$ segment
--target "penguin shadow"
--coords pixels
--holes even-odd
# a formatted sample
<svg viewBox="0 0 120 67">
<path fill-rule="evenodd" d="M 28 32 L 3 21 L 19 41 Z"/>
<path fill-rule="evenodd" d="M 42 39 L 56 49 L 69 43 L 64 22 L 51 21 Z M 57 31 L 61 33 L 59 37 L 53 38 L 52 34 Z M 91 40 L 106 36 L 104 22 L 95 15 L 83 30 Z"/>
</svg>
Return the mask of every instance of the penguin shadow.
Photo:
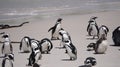
<svg viewBox="0 0 120 67">
<path fill-rule="evenodd" d="M 80 65 L 82 66 L 77 66 L 80 67 L 92 67 L 89 65 Z"/>
<path fill-rule="evenodd" d="M 17 53 L 22 53 L 22 54 L 26 53 L 30 53 L 30 51 L 22 51 L 24 52 L 19 52 Z"/>
<path fill-rule="evenodd" d="M 90 40 L 97 40 L 99 38 L 88 37 L 85 39 Z"/>
<path fill-rule="evenodd" d="M 64 49 L 64 47 L 54 47 L 57 49 Z"/>
<path fill-rule="evenodd" d="M 0 58 L 4 58 L 6 56 L 0 56 Z"/>
<path fill-rule="evenodd" d="M 62 59 L 62 61 L 71 61 L 73 60 L 67 59 Z"/>
<path fill-rule="evenodd" d="M 103 55 L 107 53 L 94 53 L 92 54 L 99 55 Z"/>
<path fill-rule="evenodd" d="M 120 47 L 120 45 L 111 44 L 110 46 L 116 47 Z"/>
<path fill-rule="evenodd" d="M 25 65 L 27 66 L 25 67 L 40 67 L 40 65 L 36 63 L 32 66 Z"/>
<path fill-rule="evenodd" d="M 120 52 L 120 49 L 118 49 L 119 50 Z"/>
<path fill-rule="evenodd" d="M 36 63 L 32 66 L 35 67 L 40 67 L 40 65 Z"/>
<path fill-rule="evenodd" d="M 46 53 L 44 52 L 40 52 L 43 54 L 52 54 L 50 52 Z"/>
<path fill-rule="evenodd" d="M 62 39 L 51 39 L 49 40 L 54 41 L 60 40 Z"/>
<path fill-rule="evenodd" d="M 94 51 L 94 49 L 88 49 L 85 51 Z"/>
</svg>

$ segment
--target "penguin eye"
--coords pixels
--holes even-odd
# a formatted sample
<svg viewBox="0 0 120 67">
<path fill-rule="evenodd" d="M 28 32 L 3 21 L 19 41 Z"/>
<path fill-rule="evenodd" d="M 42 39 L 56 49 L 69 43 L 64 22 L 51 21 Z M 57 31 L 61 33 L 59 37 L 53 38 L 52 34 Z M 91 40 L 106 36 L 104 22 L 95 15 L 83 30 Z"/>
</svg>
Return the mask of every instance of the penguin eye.
<svg viewBox="0 0 120 67">
<path fill-rule="evenodd" d="M 90 63 L 90 60 L 86 60 L 85 64 L 86 62 L 86 64 Z"/>
</svg>

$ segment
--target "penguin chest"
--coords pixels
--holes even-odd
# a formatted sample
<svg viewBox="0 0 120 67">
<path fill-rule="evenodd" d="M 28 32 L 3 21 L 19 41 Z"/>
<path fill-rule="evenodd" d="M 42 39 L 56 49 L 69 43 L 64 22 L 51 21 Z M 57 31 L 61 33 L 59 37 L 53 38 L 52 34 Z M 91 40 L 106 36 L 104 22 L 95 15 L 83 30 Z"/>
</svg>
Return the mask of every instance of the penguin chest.
<svg viewBox="0 0 120 67">
<path fill-rule="evenodd" d="M 13 67 L 13 62 L 10 60 L 6 59 L 5 63 L 5 67 Z"/>
<path fill-rule="evenodd" d="M 35 61 L 37 64 L 38 60 L 40 60 L 42 56 L 40 51 L 38 50 L 36 50 L 35 53 Z"/>
<path fill-rule="evenodd" d="M 22 42 L 22 47 L 23 51 L 28 51 L 30 47 L 29 47 L 27 42 Z"/>
<path fill-rule="evenodd" d="M 12 53 L 10 46 L 10 43 L 5 43 L 4 46 L 5 44 L 4 49 L 3 51 L 5 55 L 6 54 Z"/>
<path fill-rule="evenodd" d="M 59 35 L 59 31 L 61 28 L 61 24 L 58 24 L 56 27 L 55 31 L 53 35 L 54 37 L 58 37 Z"/>
<path fill-rule="evenodd" d="M 91 35 L 97 35 L 98 31 L 95 25 L 91 25 Z"/>
<path fill-rule="evenodd" d="M 65 41 L 69 40 L 69 38 L 67 34 L 63 34 L 63 41 Z"/>
<path fill-rule="evenodd" d="M 105 31 L 107 30 L 103 29 L 100 29 L 99 32 L 99 37 L 101 37 L 104 33 L 107 37 L 107 33 Z"/>
<path fill-rule="evenodd" d="M 103 53 L 107 50 L 107 46 L 108 44 L 106 40 L 102 42 L 98 47 L 97 52 L 99 53 Z"/>
<path fill-rule="evenodd" d="M 45 43 L 42 43 L 41 47 L 42 45 L 42 51 L 47 51 L 48 49 L 48 44 L 50 43 L 47 42 L 43 42 Z"/>
</svg>

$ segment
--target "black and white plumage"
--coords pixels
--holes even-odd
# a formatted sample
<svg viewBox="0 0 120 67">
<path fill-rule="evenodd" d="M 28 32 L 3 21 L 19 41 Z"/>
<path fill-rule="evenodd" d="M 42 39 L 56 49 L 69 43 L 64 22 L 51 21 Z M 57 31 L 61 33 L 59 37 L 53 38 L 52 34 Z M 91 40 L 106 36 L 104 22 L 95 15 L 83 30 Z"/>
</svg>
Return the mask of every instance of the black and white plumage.
<svg viewBox="0 0 120 67">
<path fill-rule="evenodd" d="M 30 37 L 26 36 L 23 38 L 22 39 L 20 43 L 19 49 L 23 52 L 30 52 L 31 51 L 30 47 L 31 45 L 31 41 Z"/>
<path fill-rule="evenodd" d="M 50 39 L 46 38 L 45 38 L 41 40 L 40 43 L 41 52 L 44 53 L 49 53 L 53 47 L 53 45 Z"/>
<path fill-rule="evenodd" d="M 51 40 L 58 40 L 59 38 L 59 31 L 61 28 L 61 23 L 62 19 L 60 18 L 59 18 L 54 26 L 49 29 L 48 32 L 52 30 L 52 35 Z"/>
<path fill-rule="evenodd" d="M 72 41 L 71 43 L 69 39 L 68 41 L 65 41 L 65 48 L 67 52 L 67 53 L 70 57 L 70 60 L 76 60 L 77 58 L 77 51 L 76 47 L 72 44 Z"/>
<path fill-rule="evenodd" d="M 34 48 L 36 49 L 32 49 L 32 51 L 28 59 L 29 60 L 28 65 L 29 66 L 34 66 L 34 64 L 38 64 L 38 62 L 41 58 L 42 56 L 41 52 L 39 48 Z"/>
<path fill-rule="evenodd" d="M 103 25 L 101 25 L 101 27 L 99 29 L 99 38 L 103 35 L 101 34 L 105 34 L 106 38 L 109 31 L 109 28 L 107 26 Z"/>
<path fill-rule="evenodd" d="M 84 62 L 85 65 L 89 67 L 90 66 L 91 67 L 96 65 L 97 63 L 96 59 L 93 57 L 87 57 L 85 61 Z"/>
<path fill-rule="evenodd" d="M 92 35 L 90 31 L 92 30 L 91 25 L 94 23 L 95 26 L 98 26 L 96 22 L 97 17 L 92 16 L 88 22 L 89 22 L 88 26 L 87 27 L 87 31 L 89 36 L 93 36 Z"/>
<path fill-rule="evenodd" d="M 112 33 L 112 39 L 115 45 L 116 46 L 120 46 L 120 26 L 118 26 Z"/>
<path fill-rule="evenodd" d="M 100 54 L 104 54 L 106 51 L 108 47 L 108 44 L 106 36 L 103 34 L 100 39 L 96 42 L 95 47 L 95 53 Z"/>
<path fill-rule="evenodd" d="M 89 51 L 95 50 L 95 45 L 97 44 L 93 43 L 89 43 L 91 44 L 88 44 L 87 49 Z"/>
<path fill-rule="evenodd" d="M 93 36 L 93 40 L 95 37 L 98 37 L 99 31 L 98 27 L 96 23 L 97 22 L 95 22 L 91 20 L 90 22 L 89 20 L 89 24 L 87 28 L 87 31 L 90 36 Z"/>
<path fill-rule="evenodd" d="M 39 41 L 35 39 L 31 39 L 31 51 L 33 48 L 33 50 L 37 48 L 39 48 L 41 51 L 40 46 L 40 41 Z"/>
<path fill-rule="evenodd" d="M 2 36 L 5 40 L 2 46 L 2 51 L 1 49 L 2 53 L 3 54 L 8 54 L 13 53 L 13 48 L 8 34 L 6 34 Z"/>
<path fill-rule="evenodd" d="M 59 32 L 59 34 L 60 34 L 62 38 L 60 43 L 60 47 L 62 44 L 64 48 L 65 46 L 64 42 L 68 40 L 72 41 L 71 40 L 71 38 L 69 34 L 69 33 L 62 28 L 61 29 Z"/>
<path fill-rule="evenodd" d="M 10 53 L 12 54 L 6 54 L 2 61 L 2 67 L 13 67 L 14 55 L 15 54 Z"/>
</svg>

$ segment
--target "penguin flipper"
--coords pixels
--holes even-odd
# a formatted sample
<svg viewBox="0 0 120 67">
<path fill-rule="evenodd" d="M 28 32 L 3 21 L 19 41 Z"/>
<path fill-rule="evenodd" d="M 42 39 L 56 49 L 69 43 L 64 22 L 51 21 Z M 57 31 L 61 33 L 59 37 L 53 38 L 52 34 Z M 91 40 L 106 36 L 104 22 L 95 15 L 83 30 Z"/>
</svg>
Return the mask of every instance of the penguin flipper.
<svg viewBox="0 0 120 67">
<path fill-rule="evenodd" d="M 5 63 L 6 59 L 3 59 L 2 63 L 2 67 L 5 67 Z"/>
<path fill-rule="evenodd" d="M 22 46 L 22 40 L 20 43 L 19 49 L 21 50 Z"/>
<path fill-rule="evenodd" d="M 90 24 L 90 22 L 87 27 L 87 32 L 89 30 Z"/>
<path fill-rule="evenodd" d="M 4 44 L 3 44 L 2 48 L 1 52 L 2 50 L 2 54 L 4 49 Z"/>
<path fill-rule="evenodd" d="M 55 27 L 51 27 L 48 31 L 48 32 L 54 28 Z"/>
<path fill-rule="evenodd" d="M 13 48 L 11 44 L 10 45 L 10 49 L 13 54 Z"/>
</svg>

